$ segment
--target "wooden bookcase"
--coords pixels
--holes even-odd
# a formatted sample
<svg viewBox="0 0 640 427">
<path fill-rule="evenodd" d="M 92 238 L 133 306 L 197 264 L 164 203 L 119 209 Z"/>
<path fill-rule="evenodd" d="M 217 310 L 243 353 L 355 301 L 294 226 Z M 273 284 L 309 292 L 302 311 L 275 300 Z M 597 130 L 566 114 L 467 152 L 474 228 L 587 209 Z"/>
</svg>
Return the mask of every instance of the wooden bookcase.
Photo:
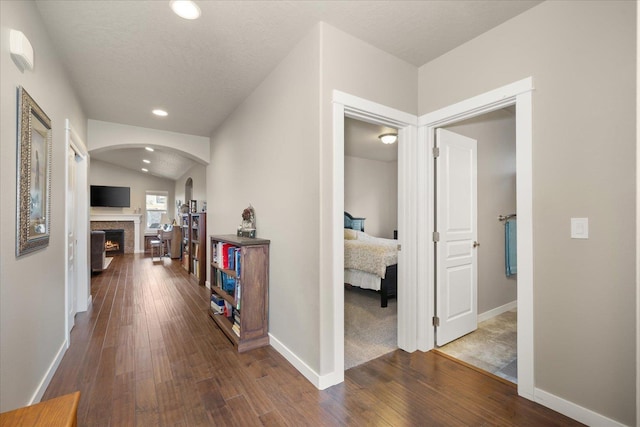
<svg viewBox="0 0 640 427">
<path fill-rule="evenodd" d="M 206 213 L 190 213 L 181 215 L 181 228 L 182 250 L 181 260 L 183 268 L 195 277 L 200 285 L 204 285 L 206 280 L 207 262 L 206 251 L 207 247 L 206 242 Z"/>
<path fill-rule="evenodd" d="M 264 346 L 269 344 L 268 329 L 268 291 L 269 269 L 269 240 L 254 238 L 240 237 L 233 235 L 223 235 L 219 236 L 210 236 L 211 304 L 209 311 L 211 317 L 237 348 L 241 352 Z M 233 259 L 233 265 L 224 264 L 223 253 L 229 254 L 230 247 Z M 225 307 L 220 314 L 215 308 L 222 299 Z M 228 281 L 225 286 L 224 281 L 225 274 Z M 233 287 L 229 286 L 233 281 Z"/>
</svg>

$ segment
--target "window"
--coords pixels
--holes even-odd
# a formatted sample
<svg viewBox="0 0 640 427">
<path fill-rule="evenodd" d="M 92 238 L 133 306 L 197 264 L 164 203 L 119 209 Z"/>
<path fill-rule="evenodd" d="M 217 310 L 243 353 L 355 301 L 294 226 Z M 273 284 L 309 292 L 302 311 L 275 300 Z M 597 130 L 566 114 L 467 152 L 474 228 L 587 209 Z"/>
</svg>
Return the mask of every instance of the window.
<svg viewBox="0 0 640 427">
<path fill-rule="evenodd" d="M 163 215 L 167 215 L 168 199 L 168 192 L 164 191 L 146 191 L 146 227 L 147 231 L 155 231 L 159 229 L 163 222 Z"/>
</svg>

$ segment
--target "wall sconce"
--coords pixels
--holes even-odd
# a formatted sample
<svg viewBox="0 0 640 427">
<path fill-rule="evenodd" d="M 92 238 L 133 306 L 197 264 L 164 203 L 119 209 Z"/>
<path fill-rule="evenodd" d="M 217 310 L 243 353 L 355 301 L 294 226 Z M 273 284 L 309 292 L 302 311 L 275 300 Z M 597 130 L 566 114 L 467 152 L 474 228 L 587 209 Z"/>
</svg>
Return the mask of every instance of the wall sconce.
<svg viewBox="0 0 640 427">
<path fill-rule="evenodd" d="M 379 135 L 380 140 L 385 144 L 392 144 L 396 142 L 397 140 L 398 135 L 393 133 L 387 133 L 385 134 Z"/>
<path fill-rule="evenodd" d="M 10 31 L 10 53 L 17 66 L 24 72 L 24 70 L 33 70 L 34 62 L 34 52 L 31 44 L 25 35 L 20 31 L 12 29 Z"/>
</svg>

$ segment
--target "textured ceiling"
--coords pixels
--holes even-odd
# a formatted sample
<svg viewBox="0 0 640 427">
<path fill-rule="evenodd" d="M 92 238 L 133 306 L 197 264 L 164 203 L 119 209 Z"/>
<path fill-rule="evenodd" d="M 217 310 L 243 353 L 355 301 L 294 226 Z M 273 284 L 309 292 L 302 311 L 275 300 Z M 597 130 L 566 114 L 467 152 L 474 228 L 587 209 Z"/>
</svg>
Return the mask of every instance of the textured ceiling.
<svg viewBox="0 0 640 427">
<path fill-rule="evenodd" d="M 360 1 L 197 1 L 203 16 L 195 21 L 183 20 L 171 11 L 168 0 L 132 1 L 70 0 L 37 0 L 37 4 L 47 29 L 62 58 L 88 117 L 92 119 L 208 137 L 219 124 L 234 110 L 317 22 L 323 21 L 410 63 L 419 66 L 538 4 L 537 0 Z M 169 117 L 159 118 L 150 113 L 155 107 L 169 111 Z"/>
</svg>

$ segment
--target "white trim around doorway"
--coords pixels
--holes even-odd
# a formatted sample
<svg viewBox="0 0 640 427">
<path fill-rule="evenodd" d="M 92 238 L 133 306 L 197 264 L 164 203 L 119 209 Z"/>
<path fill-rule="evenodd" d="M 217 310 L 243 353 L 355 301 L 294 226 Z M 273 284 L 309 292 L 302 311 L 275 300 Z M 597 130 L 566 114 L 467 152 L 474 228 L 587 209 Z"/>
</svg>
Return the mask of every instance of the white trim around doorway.
<svg viewBox="0 0 640 427">
<path fill-rule="evenodd" d="M 434 277 L 434 250 L 430 237 L 434 231 L 434 210 L 433 167 L 432 158 L 429 154 L 434 146 L 434 133 L 437 128 L 512 105 L 516 105 L 516 156 L 517 182 L 516 186 L 518 222 L 517 236 L 518 270 L 517 292 L 518 298 L 518 394 L 528 399 L 534 400 L 533 286 L 532 175 L 532 101 L 533 81 L 530 77 L 438 110 L 420 117 L 419 122 L 420 130 L 419 145 L 423 146 L 418 161 L 418 169 L 425 172 L 419 181 L 417 208 L 420 222 L 417 227 L 419 245 L 417 257 L 424 260 L 418 271 L 418 283 L 426 283 L 426 289 L 420 289 L 420 298 L 418 298 L 418 312 L 427 313 L 426 318 L 431 319 L 434 315 L 435 288 Z M 434 329 L 429 322 L 421 322 L 418 326 L 418 350 L 427 351 L 434 348 Z"/>
<path fill-rule="evenodd" d="M 417 116 L 413 115 L 355 96 L 334 90 L 332 99 L 333 103 L 333 142 L 332 221 L 332 270 L 333 296 L 328 302 L 332 317 L 332 331 L 328 334 L 334 342 L 328 344 L 333 350 L 332 360 L 330 364 L 333 368 L 328 375 L 320 375 L 317 382 L 312 381 L 320 390 L 344 381 L 344 238 L 342 229 L 344 206 L 344 116 L 368 122 L 398 128 L 398 143 L 398 241 L 402 246 L 398 262 L 398 282 L 403 285 L 398 287 L 398 347 L 410 352 L 416 350 L 416 334 L 417 314 L 415 302 L 416 284 L 415 276 L 416 262 L 415 255 L 416 239 L 415 234 L 405 232 L 414 228 L 417 221 L 416 211 L 410 207 L 411 201 L 415 200 L 415 194 L 417 171 L 414 153 L 417 145 Z"/>
</svg>

